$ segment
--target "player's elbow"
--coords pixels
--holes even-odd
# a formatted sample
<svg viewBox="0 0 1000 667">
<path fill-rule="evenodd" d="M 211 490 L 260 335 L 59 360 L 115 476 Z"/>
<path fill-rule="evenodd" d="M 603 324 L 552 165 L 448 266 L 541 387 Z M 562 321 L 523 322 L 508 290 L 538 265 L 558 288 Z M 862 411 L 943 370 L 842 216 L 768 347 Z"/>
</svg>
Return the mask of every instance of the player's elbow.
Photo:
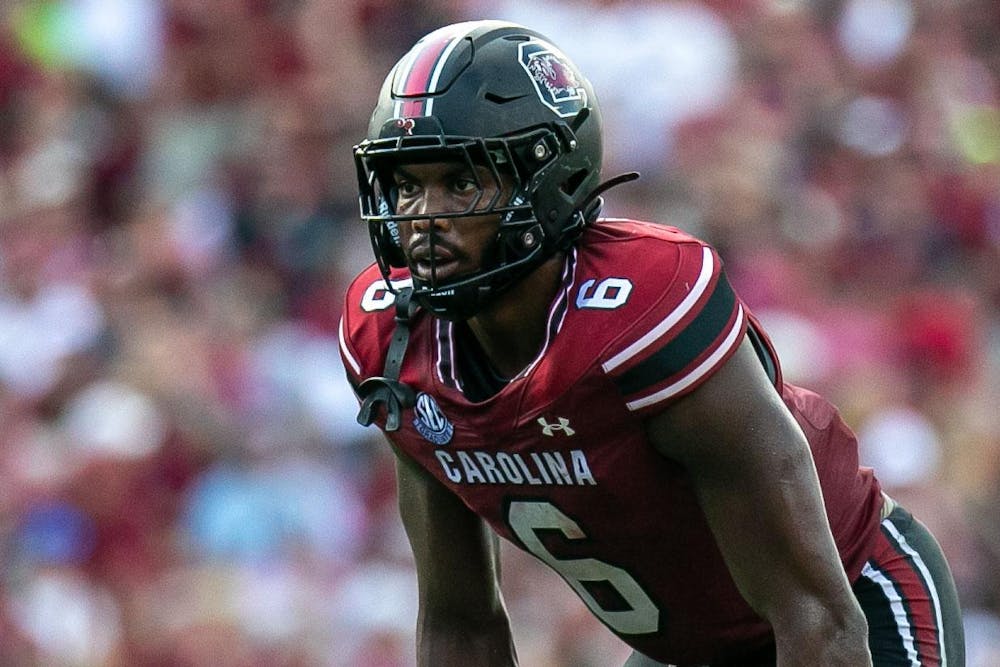
<svg viewBox="0 0 1000 667">
<path fill-rule="evenodd" d="M 839 603 L 831 600 L 807 596 L 802 596 L 778 608 L 771 609 L 767 615 L 774 632 L 779 656 L 786 656 L 786 660 L 779 659 L 779 664 L 800 665 L 863 665 L 870 664 L 867 639 L 868 635 L 867 621 L 861 609 L 852 598 Z"/>
<path fill-rule="evenodd" d="M 422 609 L 418 618 L 417 633 L 417 644 L 418 664 L 437 667 L 455 665 L 512 666 L 517 664 L 510 624 L 506 614 L 468 614 L 442 610 Z"/>
</svg>

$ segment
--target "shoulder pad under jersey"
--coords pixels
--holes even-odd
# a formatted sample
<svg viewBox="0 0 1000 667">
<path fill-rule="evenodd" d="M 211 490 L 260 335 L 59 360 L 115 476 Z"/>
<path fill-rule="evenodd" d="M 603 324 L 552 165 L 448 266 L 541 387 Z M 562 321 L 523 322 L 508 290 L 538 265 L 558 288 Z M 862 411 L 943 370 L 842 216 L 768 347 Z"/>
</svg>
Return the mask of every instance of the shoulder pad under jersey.
<svg viewBox="0 0 1000 667">
<path fill-rule="evenodd" d="M 382 374 L 387 349 L 395 328 L 395 294 L 389 289 L 377 266 L 373 264 L 359 274 L 346 291 L 343 313 L 339 325 L 339 346 L 349 381 L 355 389 L 361 381 L 370 376 Z M 409 279 L 392 282 L 395 287 L 400 288 L 410 286 Z"/>
</svg>

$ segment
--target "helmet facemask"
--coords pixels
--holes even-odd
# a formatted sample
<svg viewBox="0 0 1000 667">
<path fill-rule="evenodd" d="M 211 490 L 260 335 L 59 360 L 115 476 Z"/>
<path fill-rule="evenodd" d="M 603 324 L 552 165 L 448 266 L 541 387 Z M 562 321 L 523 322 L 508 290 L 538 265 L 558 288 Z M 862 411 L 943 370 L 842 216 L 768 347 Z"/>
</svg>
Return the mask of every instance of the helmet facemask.
<svg viewBox="0 0 1000 667">
<path fill-rule="evenodd" d="M 362 217 L 367 224 L 378 264 L 391 290 L 395 289 L 389 278 L 392 267 L 407 267 L 400 227 L 418 220 L 429 221 L 431 248 L 431 276 L 422 278 L 413 273 L 414 298 L 425 308 L 444 319 L 460 320 L 469 318 L 554 253 L 572 243 L 566 234 L 552 235 L 538 219 L 530 195 L 556 163 L 560 148 L 557 134 L 550 129 L 539 129 L 511 137 L 490 139 L 429 134 L 406 134 L 362 143 L 354 150 L 359 183 Z M 399 166 L 430 162 L 452 162 L 466 165 L 476 181 L 477 192 L 465 210 L 402 214 L 396 211 L 397 194 L 393 172 Z M 464 218 L 496 215 L 499 224 L 493 241 L 485 248 L 477 271 L 442 280 L 437 279 L 434 264 L 435 220 L 454 219 L 459 226 Z M 477 165 L 486 168 L 488 182 L 482 181 Z"/>
</svg>

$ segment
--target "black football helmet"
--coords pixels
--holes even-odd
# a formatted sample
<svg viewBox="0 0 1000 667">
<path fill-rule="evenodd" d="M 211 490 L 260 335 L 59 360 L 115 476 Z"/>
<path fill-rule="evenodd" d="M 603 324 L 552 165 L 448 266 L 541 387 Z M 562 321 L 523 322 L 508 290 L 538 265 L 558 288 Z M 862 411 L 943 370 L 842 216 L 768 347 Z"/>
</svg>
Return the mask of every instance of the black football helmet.
<svg viewBox="0 0 1000 667">
<path fill-rule="evenodd" d="M 404 222 L 494 214 L 500 216 L 499 230 L 478 271 L 441 282 L 434 277 L 413 280 L 413 298 L 422 306 L 444 319 L 467 319 L 553 254 L 572 245 L 588 221 L 597 216 L 599 183 L 603 151 L 601 118 L 592 87 L 573 63 L 543 35 L 522 26 L 498 21 L 474 21 L 446 26 L 423 37 L 394 67 L 383 84 L 366 139 L 354 147 L 362 218 L 368 225 L 375 256 L 388 285 L 391 268 L 407 266 L 401 247 L 399 225 Z M 484 184 L 479 182 L 479 194 L 466 211 L 397 215 L 393 170 L 397 164 L 458 161 L 487 167 L 498 194 L 484 198 Z M 500 175 L 514 181 L 513 195 L 500 202 Z"/>
</svg>

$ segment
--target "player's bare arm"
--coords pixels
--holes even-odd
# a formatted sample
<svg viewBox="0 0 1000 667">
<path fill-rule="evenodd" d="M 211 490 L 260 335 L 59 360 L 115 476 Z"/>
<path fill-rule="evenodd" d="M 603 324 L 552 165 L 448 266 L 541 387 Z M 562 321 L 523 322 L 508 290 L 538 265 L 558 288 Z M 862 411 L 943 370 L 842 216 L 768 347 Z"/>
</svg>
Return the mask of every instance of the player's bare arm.
<svg viewBox="0 0 1000 667">
<path fill-rule="evenodd" d="M 771 623 L 775 634 L 779 665 L 870 665 L 865 617 L 851 591 L 828 524 L 819 483 L 806 439 L 768 380 L 749 341 L 745 340 L 733 357 L 702 386 L 647 422 L 651 441 L 662 454 L 685 465 L 724 558 L 739 589 L 751 606 Z"/>
<path fill-rule="evenodd" d="M 474 665 L 508 667 L 517 664 L 508 618 L 499 589 L 499 570 L 494 537 L 485 524 L 454 495 L 404 456 L 397 455 L 398 502 L 403 523 L 411 545 L 417 570 L 419 597 L 419 612 L 417 624 L 417 660 L 420 667 L 441 667 Z"/>
</svg>

